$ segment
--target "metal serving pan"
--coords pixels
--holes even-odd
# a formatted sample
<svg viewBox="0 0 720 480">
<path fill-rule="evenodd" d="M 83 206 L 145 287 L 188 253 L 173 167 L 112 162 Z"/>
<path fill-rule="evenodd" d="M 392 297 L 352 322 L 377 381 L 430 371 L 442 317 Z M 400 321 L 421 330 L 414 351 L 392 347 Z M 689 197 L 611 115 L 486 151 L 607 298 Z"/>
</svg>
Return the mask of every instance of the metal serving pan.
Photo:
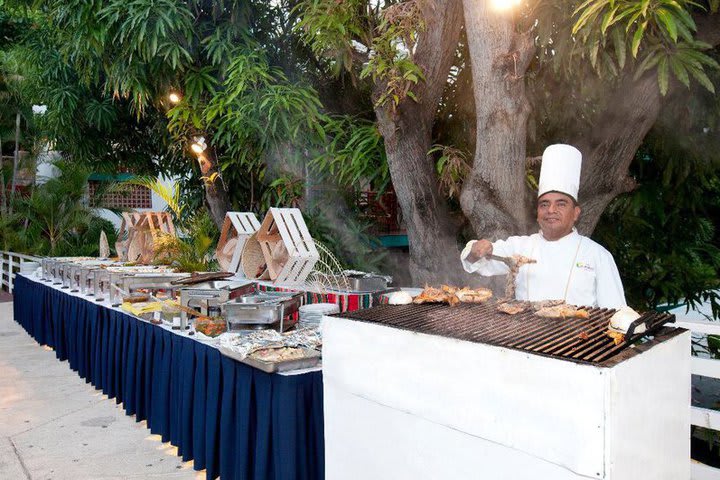
<svg viewBox="0 0 720 480">
<path fill-rule="evenodd" d="M 221 304 L 221 308 L 228 323 L 228 331 L 234 331 L 246 329 L 248 325 L 255 325 L 264 328 L 272 328 L 278 323 L 281 332 L 285 330 L 296 323 L 296 319 L 292 319 L 293 314 L 297 312 L 302 303 L 304 295 L 302 293 L 292 294 L 285 292 L 263 292 L 255 294 L 245 295 Z M 291 318 L 286 319 L 289 315 Z"/>
<path fill-rule="evenodd" d="M 220 346 L 220 352 L 225 355 L 238 361 L 268 373 L 277 373 L 316 367 L 321 363 L 321 353 L 316 350 L 302 348 L 305 357 L 301 358 L 277 362 L 268 362 L 247 356 L 243 358 L 235 352 L 229 349 Z"/>
</svg>

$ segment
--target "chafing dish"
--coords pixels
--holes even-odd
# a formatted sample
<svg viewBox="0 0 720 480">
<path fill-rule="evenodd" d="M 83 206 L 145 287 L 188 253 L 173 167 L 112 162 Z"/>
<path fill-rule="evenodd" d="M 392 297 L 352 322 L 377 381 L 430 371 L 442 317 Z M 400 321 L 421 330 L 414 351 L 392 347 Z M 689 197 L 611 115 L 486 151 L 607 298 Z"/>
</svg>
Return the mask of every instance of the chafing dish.
<svg viewBox="0 0 720 480">
<path fill-rule="evenodd" d="M 304 295 L 300 293 L 294 294 L 286 292 L 262 292 L 242 296 L 221 304 L 221 309 L 226 319 L 229 332 L 242 330 L 250 328 L 273 328 L 284 331 L 297 324 L 297 312 L 303 301 Z"/>
<path fill-rule="evenodd" d="M 63 277 L 66 265 L 71 265 L 78 262 L 84 261 L 97 260 L 97 259 L 90 257 L 49 257 L 41 259 L 41 279 L 45 281 L 51 281 L 57 284 L 63 284 Z"/>
<path fill-rule="evenodd" d="M 92 275 L 93 291 L 96 301 L 100 302 L 109 297 L 115 304 L 119 297 L 117 288 L 121 284 L 121 280 L 123 276 L 135 274 L 156 274 L 171 273 L 174 271 L 166 266 L 119 266 L 94 270 Z M 174 277 L 172 280 L 178 279 Z M 115 285 L 115 288 L 110 286 Z"/>
<path fill-rule="evenodd" d="M 377 292 L 387 290 L 389 283 L 393 283 L 391 277 L 376 274 L 350 270 L 351 271 L 345 271 L 343 275 L 338 275 L 335 277 L 337 285 L 342 289 L 352 292 Z"/>
<path fill-rule="evenodd" d="M 171 282 L 184 278 L 187 278 L 190 274 L 184 273 L 162 272 L 160 273 L 150 273 L 128 274 L 122 275 L 117 283 L 111 281 L 110 288 L 110 299 L 113 304 L 118 304 L 122 303 L 122 295 L 128 295 L 132 296 L 138 289 L 146 290 L 156 295 L 161 292 L 167 292 L 171 298 L 181 288 Z"/>
<path fill-rule="evenodd" d="M 120 267 L 124 264 L 120 262 L 115 262 L 104 260 L 97 260 L 99 261 L 83 262 L 81 264 L 71 267 L 72 271 L 71 276 L 71 283 L 72 291 L 79 291 L 83 294 L 90 296 L 94 294 L 93 286 L 95 273 L 104 271 L 104 269 L 114 267 Z"/>
<path fill-rule="evenodd" d="M 206 316 L 212 316 L 214 310 L 220 311 L 220 304 L 246 294 L 253 293 L 256 289 L 256 283 L 249 281 L 234 281 L 220 280 L 203 282 L 195 285 L 182 287 L 180 291 L 180 297 L 181 305 L 187 307 L 194 309 Z M 184 329 L 188 327 L 188 312 L 182 309 L 181 314 L 181 323 L 180 328 Z"/>
</svg>

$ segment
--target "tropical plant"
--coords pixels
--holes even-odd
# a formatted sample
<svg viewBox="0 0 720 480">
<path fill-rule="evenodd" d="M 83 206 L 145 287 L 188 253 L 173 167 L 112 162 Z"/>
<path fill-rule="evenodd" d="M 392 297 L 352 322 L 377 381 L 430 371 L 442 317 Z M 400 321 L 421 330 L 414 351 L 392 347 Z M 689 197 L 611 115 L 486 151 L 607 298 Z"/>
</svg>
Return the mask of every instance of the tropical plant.
<svg viewBox="0 0 720 480">
<path fill-rule="evenodd" d="M 720 215 L 720 179 L 716 170 L 696 164 L 682 174 L 664 175 L 671 163 L 687 163 L 692 160 L 685 154 L 681 159 L 673 156 L 673 150 L 651 149 L 651 142 L 638 153 L 633 169 L 639 183 L 637 190 L 615 200 L 605 214 L 594 236 L 613 253 L 620 270 L 628 302 L 641 309 L 655 308 L 659 305 L 685 303 L 690 307 L 709 301 L 715 318 L 720 317 L 720 246 L 717 241 L 716 225 Z"/>
<path fill-rule="evenodd" d="M 709 91 L 714 92 L 715 88 L 705 70 L 720 68 L 717 62 L 706 53 L 712 46 L 695 38 L 697 26 L 692 14 L 694 8 L 703 8 L 697 2 L 686 0 L 587 0 L 574 11 L 577 20 L 571 31 L 588 47 L 586 54 L 594 67 L 601 73 L 604 66 L 615 76 L 625 68 L 628 51 L 639 63 L 634 68 L 634 75 L 637 80 L 649 70 L 655 69 L 662 96 L 668 93 L 671 74 L 688 88 L 692 77 Z M 717 12 L 717 1 L 709 5 L 713 12 Z"/>
<path fill-rule="evenodd" d="M 270 183 L 268 187 L 265 191 L 261 203 L 265 210 L 270 207 L 289 207 L 296 208 L 300 206 L 301 199 L 305 196 L 305 185 L 304 180 L 296 177 L 289 173 L 282 173 Z"/>
<path fill-rule="evenodd" d="M 471 170 L 471 166 L 468 162 L 466 153 L 461 150 L 451 146 L 439 145 L 434 145 L 428 153 L 428 155 L 439 154 L 439 157 L 436 162 L 436 168 L 441 189 L 450 198 L 457 198 L 461 191 L 463 181 Z"/>
<path fill-rule="evenodd" d="M 329 141 L 316 157 L 310 163 L 311 168 L 320 174 L 330 178 L 339 185 L 354 187 L 358 189 L 368 186 L 377 191 L 383 191 L 389 183 L 390 178 L 383 139 L 375 123 L 365 119 L 346 116 L 331 118 L 324 128 L 328 135 Z"/>
<path fill-rule="evenodd" d="M 161 235 L 155 246 L 156 255 L 164 263 L 168 262 L 180 272 L 200 272 L 215 271 L 218 267 L 217 262 L 214 258 L 214 253 L 219 232 L 212 219 L 205 211 L 200 211 L 191 216 L 185 227 L 183 236 Z"/>
</svg>

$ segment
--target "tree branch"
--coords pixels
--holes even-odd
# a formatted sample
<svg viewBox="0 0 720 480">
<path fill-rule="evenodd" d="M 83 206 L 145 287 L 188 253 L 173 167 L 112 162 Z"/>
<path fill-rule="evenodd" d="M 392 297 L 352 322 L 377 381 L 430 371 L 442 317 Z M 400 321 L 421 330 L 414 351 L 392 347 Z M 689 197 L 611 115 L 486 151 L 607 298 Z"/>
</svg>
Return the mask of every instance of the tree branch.
<svg viewBox="0 0 720 480">
<path fill-rule="evenodd" d="M 447 83 L 450 68 L 454 61 L 462 24 L 462 10 L 460 0 L 449 0 L 445 2 L 423 1 L 423 16 L 427 28 L 420 33 L 414 56 L 416 62 L 424 73 L 426 79 L 424 83 L 418 85 L 415 90 L 419 95 L 420 101 L 426 108 L 424 121 L 431 121 L 436 112 L 436 108 Z"/>
</svg>

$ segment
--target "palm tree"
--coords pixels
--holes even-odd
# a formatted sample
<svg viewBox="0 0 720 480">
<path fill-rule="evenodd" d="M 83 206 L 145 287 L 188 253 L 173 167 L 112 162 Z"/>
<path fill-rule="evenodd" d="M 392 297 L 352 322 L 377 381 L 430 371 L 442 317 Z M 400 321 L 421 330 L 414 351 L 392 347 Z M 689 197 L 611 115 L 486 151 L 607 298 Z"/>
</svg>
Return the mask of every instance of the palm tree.
<svg viewBox="0 0 720 480">
<path fill-rule="evenodd" d="M 49 242 L 51 256 L 55 254 L 59 244 L 68 234 L 80 227 L 88 224 L 94 215 L 85 203 L 85 194 L 89 173 L 83 169 L 61 162 L 55 163 L 61 172 L 61 177 L 51 179 L 43 185 L 38 186 L 28 198 L 23 201 L 24 211 L 31 225 L 39 229 L 41 236 Z"/>
</svg>

